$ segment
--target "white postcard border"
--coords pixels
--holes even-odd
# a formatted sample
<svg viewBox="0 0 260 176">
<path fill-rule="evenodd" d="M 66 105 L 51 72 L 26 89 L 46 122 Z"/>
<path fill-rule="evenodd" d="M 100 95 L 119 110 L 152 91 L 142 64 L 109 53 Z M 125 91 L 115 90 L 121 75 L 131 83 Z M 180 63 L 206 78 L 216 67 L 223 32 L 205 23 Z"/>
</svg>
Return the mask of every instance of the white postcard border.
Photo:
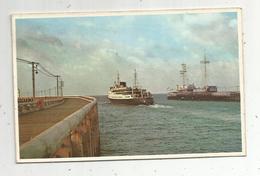
<svg viewBox="0 0 260 176">
<path fill-rule="evenodd" d="M 139 10 L 117 11 L 104 11 L 72 12 L 68 12 L 34 13 L 16 13 L 12 14 L 12 30 L 13 72 L 13 82 L 14 94 L 13 98 L 14 106 L 15 128 L 16 159 L 16 163 L 32 163 L 55 162 L 72 162 L 95 161 L 131 160 L 164 159 L 205 158 L 208 157 L 242 157 L 246 156 L 246 116 L 245 109 L 244 70 L 243 47 L 243 40 L 242 17 L 242 9 L 237 7 L 232 8 L 217 8 L 209 9 L 211 8 L 195 9 L 166 9 L 160 10 L 156 9 L 152 10 Z M 51 18 L 74 17 L 101 16 L 141 15 L 162 14 L 181 14 L 186 13 L 190 14 L 203 13 L 220 13 L 223 12 L 237 12 L 237 18 L 239 58 L 240 91 L 241 101 L 240 99 L 241 119 L 241 134 L 242 152 L 232 152 L 210 153 L 179 154 L 155 155 L 144 155 L 122 156 L 110 156 L 88 157 L 57 158 L 26 159 L 21 159 L 20 156 L 19 136 L 18 113 L 18 104 L 17 100 L 18 96 L 17 87 L 17 70 L 16 59 L 17 55 L 16 50 L 16 28 L 15 19 L 42 18 Z"/>
</svg>

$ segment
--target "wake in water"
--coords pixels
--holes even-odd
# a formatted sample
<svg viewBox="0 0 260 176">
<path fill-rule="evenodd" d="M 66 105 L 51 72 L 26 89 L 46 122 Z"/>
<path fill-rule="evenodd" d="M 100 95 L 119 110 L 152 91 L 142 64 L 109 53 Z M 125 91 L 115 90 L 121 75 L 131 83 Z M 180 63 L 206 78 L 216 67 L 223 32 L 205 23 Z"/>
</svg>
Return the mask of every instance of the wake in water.
<svg viewBox="0 0 260 176">
<path fill-rule="evenodd" d="M 106 102 L 97 102 L 102 105 L 103 104 L 112 104 L 108 101 L 104 101 Z"/>
<path fill-rule="evenodd" d="M 157 104 L 153 104 L 155 105 L 150 105 L 147 107 L 156 108 L 165 108 L 166 109 L 173 108 L 173 106 L 163 105 Z"/>
</svg>

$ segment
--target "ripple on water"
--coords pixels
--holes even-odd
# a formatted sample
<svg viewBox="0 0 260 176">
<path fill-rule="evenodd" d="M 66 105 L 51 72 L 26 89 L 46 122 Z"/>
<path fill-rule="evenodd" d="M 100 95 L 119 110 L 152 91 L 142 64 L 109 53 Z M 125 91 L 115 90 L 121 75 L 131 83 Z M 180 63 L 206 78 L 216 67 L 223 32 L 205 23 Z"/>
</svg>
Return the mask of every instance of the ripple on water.
<svg viewBox="0 0 260 176">
<path fill-rule="evenodd" d="M 101 150 L 101 155 L 106 156 L 138 155 L 161 154 L 205 153 L 220 152 L 240 152 L 242 148 L 241 143 L 240 104 L 236 102 L 203 102 L 167 100 L 165 95 L 154 95 L 154 99 L 157 104 L 146 106 L 142 105 L 138 106 L 118 106 L 107 103 L 105 97 L 98 98 L 98 101 L 106 103 L 99 103 L 98 109 L 99 111 Z"/>
</svg>

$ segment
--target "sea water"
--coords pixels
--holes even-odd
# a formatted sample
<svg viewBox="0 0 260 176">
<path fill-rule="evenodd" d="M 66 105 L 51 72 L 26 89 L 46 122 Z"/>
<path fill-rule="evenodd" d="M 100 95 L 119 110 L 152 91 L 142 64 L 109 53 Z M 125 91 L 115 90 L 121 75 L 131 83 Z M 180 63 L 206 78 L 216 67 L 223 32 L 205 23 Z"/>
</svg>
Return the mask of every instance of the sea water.
<svg viewBox="0 0 260 176">
<path fill-rule="evenodd" d="M 203 101 L 188 101 L 168 100 L 165 94 L 154 95 L 155 104 L 150 106 L 140 105 L 136 106 L 122 105 L 114 105 L 109 103 L 108 99 L 104 96 L 97 97 L 98 101 L 98 105 L 100 129 L 101 156 L 113 156 L 136 155 L 171 154 L 211 153 L 226 152 L 241 152 L 242 148 L 241 139 L 241 127 L 240 106 L 240 102 L 225 102 Z"/>
</svg>

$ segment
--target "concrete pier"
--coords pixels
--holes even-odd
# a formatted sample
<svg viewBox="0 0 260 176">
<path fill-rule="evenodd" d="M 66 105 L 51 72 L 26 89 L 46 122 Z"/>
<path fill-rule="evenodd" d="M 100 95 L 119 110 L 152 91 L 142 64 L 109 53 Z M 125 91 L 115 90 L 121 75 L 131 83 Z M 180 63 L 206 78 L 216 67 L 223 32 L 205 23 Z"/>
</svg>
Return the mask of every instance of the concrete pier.
<svg viewBox="0 0 260 176">
<path fill-rule="evenodd" d="M 64 103 L 47 109 L 24 114 L 19 116 L 19 127 L 20 149 L 20 159 L 33 158 L 70 157 L 98 156 L 100 151 L 99 128 L 97 105 L 96 99 L 92 97 L 64 97 Z"/>
</svg>

